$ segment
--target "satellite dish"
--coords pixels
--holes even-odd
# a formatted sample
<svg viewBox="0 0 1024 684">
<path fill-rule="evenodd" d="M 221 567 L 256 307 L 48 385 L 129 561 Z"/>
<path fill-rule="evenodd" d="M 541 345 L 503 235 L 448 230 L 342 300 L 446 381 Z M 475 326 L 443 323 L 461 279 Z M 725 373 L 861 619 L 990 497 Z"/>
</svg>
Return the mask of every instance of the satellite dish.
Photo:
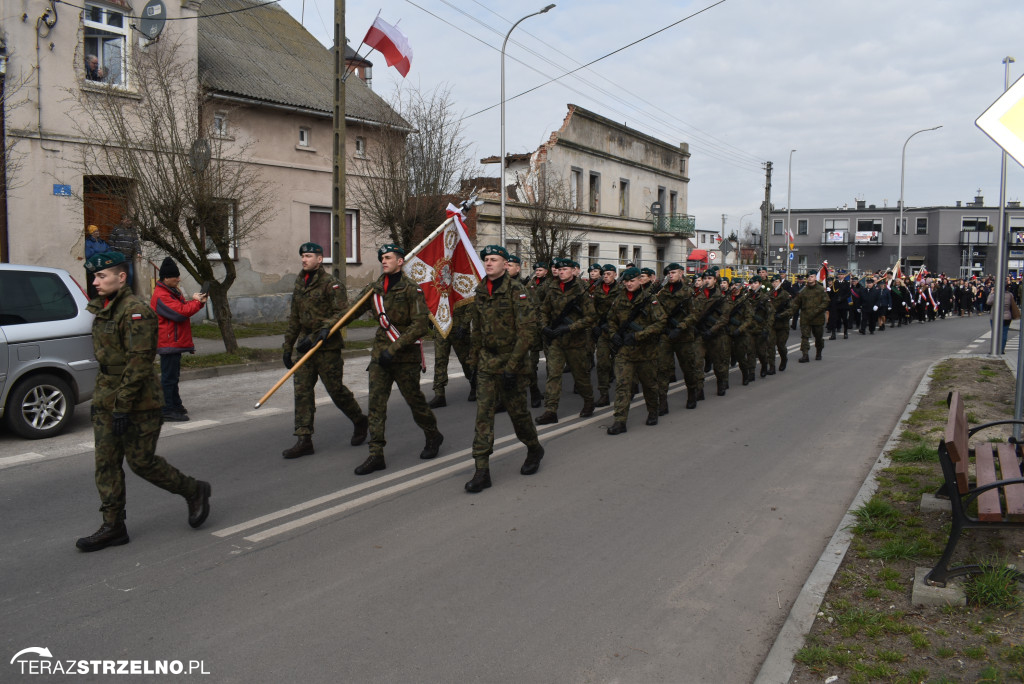
<svg viewBox="0 0 1024 684">
<path fill-rule="evenodd" d="M 163 30 L 166 20 L 166 8 L 162 0 L 150 0 L 142 10 L 139 30 L 145 37 L 151 41 L 156 39 Z"/>
<path fill-rule="evenodd" d="M 211 149 L 210 142 L 206 139 L 199 138 L 193 143 L 190 153 L 189 162 L 192 169 L 195 173 L 202 173 L 207 167 L 211 158 Z"/>
<path fill-rule="evenodd" d="M 661 202 L 656 201 L 651 204 L 650 211 L 652 215 L 660 216 L 663 210 Z"/>
</svg>

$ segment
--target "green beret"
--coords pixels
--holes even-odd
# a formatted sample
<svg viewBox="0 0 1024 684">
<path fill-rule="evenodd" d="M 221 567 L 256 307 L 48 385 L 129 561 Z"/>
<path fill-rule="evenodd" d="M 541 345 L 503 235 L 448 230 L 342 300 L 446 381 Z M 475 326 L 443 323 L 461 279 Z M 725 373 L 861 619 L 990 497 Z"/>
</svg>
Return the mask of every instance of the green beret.
<svg viewBox="0 0 1024 684">
<path fill-rule="evenodd" d="M 775 282 L 780 281 L 782 280 L 782 276 L 780 274 L 776 274 L 771 276 L 771 282 Z"/>
<path fill-rule="evenodd" d="M 568 265 L 572 267 L 577 269 L 581 269 L 581 264 L 578 262 L 574 260 L 569 260 L 569 264 Z"/>
<path fill-rule="evenodd" d="M 572 261 L 570 259 L 564 258 L 559 257 L 552 260 L 552 268 L 558 268 L 569 267 L 572 265 Z"/>
<path fill-rule="evenodd" d="M 323 255 L 323 250 L 322 246 L 316 243 L 311 242 L 307 242 L 302 244 L 299 248 L 299 254 L 310 253 L 321 255 Z"/>
<path fill-rule="evenodd" d="M 126 262 L 126 257 L 120 252 L 112 251 L 92 255 L 85 263 L 85 268 L 90 273 L 95 273 Z"/>
<path fill-rule="evenodd" d="M 514 254 L 510 254 L 508 260 L 512 263 L 520 264 L 520 266 L 522 262 L 520 258 L 520 257 Z"/>
<path fill-rule="evenodd" d="M 762 279 L 760 275 L 753 275 L 748 281 L 748 283 L 761 283 Z"/>
<path fill-rule="evenodd" d="M 621 279 L 625 282 L 625 281 L 629 281 L 639 277 L 641 271 L 635 267 L 631 267 L 626 269 L 625 269 L 621 275 Z"/>
<path fill-rule="evenodd" d="M 666 271 L 677 270 L 685 270 L 683 266 L 676 262 L 672 262 L 666 266 Z"/>
<path fill-rule="evenodd" d="M 535 262 L 533 265 L 533 269 L 535 270 L 539 268 L 542 268 L 546 270 L 548 269 L 548 265 L 547 262 Z"/>
<path fill-rule="evenodd" d="M 506 249 L 499 245 L 488 245 L 481 250 L 480 255 L 481 259 L 482 259 L 488 256 L 495 255 L 499 256 L 506 260 L 509 260 L 509 255 Z"/>
<path fill-rule="evenodd" d="M 602 273 L 609 272 L 616 273 L 617 269 L 615 265 L 611 264 L 606 264 L 601 267 Z"/>
<path fill-rule="evenodd" d="M 640 269 L 640 273 L 645 275 L 652 276 L 656 275 L 656 272 L 652 269 L 648 267 L 644 267 Z"/>
<path fill-rule="evenodd" d="M 713 274 L 717 274 L 719 271 L 719 267 L 716 265 L 709 267 L 708 271 Z"/>
<path fill-rule="evenodd" d="M 400 257 L 405 257 L 405 250 L 399 246 L 394 244 L 385 244 L 378 249 L 378 260 L 382 262 L 383 255 L 390 252 L 393 252 Z"/>
<path fill-rule="evenodd" d="M 601 270 L 602 267 L 600 263 L 594 262 L 593 261 L 590 265 L 588 270 Z"/>
<path fill-rule="evenodd" d="M 721 277 L 720 280 L 721 283 L 730 284 L 731 284 L 731 282 L 729 278 L 725 277 Z"/>
</svg>

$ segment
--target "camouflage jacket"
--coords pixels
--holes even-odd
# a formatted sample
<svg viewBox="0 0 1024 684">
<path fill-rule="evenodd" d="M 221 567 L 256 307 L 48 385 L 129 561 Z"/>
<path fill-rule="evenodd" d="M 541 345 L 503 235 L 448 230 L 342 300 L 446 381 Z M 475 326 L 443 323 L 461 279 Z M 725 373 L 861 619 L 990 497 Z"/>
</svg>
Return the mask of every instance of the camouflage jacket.
<svg viewBox="0 0 1024 684">
<path fill-rule="evenodd" d="M 536 311 L 531 303 L 526 289 L 519 280 L 503 275 L 490 295 L 486 279 L 480 282 L 475 290 L 475 304 L 471 307 L 472 339 L 470 362 L 480 371 L 493 374 L 508 372 L 519 374 L 528 374 L 530 370 L 526 360 L 536 329 Z"/>
<path fill-rule="evenodd" d="M 556 283 L 548 289 L 539 310 L 541 327 L 569 324 L 569 333 L 555 340 L 564 348 L 584 347 L 591 330 L 596 322 L 597 318 L 593 299 L 579 278 L 575 278 L 563 291 L 560 283 Z M 557 320 L 564 311 L 565 315 L 561 321 Z"/>
<path fill-rule="evenodd" d="M 610 335 L 614 331 L 610 331 L 607 325 L 609 311 L 614 300 L 622 290 L 617 281 L 613 281 L 608 287 L 608 291 L 605 292 L 603 283 L 597 284 L 592 291 L 593 301 L 597 318 L 594 326 L 605 326 L 605 330 L 602 334 Z"/>
<path fill-rule="evenodd" d="M 452 312 L 452 326 L 449 332 L 448 340 L 454 342 L 454 341 L 469 340 L 471 333 L 472 310 L 475 308 L 474 299 L 466 299 L 460 301 L 458 306 L 456 306 Z M 440 332 L 435 330 L 435 334 L 439 336 Z"/>
<path fill-rule="evenodd" d="M 666 314 L 658 299 L 645 288 L 635 292 L 632 300 L 629 293 L 623 286 L 613 301 L 608 314 L 609 330 L 612 335 L 634 333 L 636 340 L 636 346 L 623 346 L 617 353 L 624 361 L 650 361 L 658 358 L 660 338 L 665 325 Z"/>
<path fill-rule="evenodd" d="M 100 410 L 122 413 L 147 411 L 163 407 L 163 395 L 154 363 L 157 345 L 158 321 L 156 313 L 142 300 L 134 296 L 130 287 L 125 286 L 109 301 L 101 297 L 91 300 L 87 308 L 95 317 L 92 328 L 94 352 L 101 369 L 96 381 L 91 405 Z"/>
<path fill-rule="evenodd" d="M 754 322 L 752 329 L 750 331 L 754 337 L 765 337 L 774 324 L 774 309 L 769 294 L 763 287 L 754 292 L 748 296 L 752 306 L 752 314 Z"/>
<path fill-rule="evenodd" d="M 283 351 L 290 352 L 298 339 L 303 336 L 308 336 L 324 328 L 331 328 L 348 309 L 348 300 L 345 287 L 321 265 L 317 270 L 312 272 L 307 282 L 304 272 L 300 272 L 296 278 L 290 308 L 290 314 L 284 340 Z M 336 332 L 326 340 L 321 348 L 325 350 L 337 350 L 343 347 L 342 335 Z"/>
<path fill-rule="evenodd" d="M 735 295 L 731 294 L 727 297 L 723 310 L 727 310 L 727 320 L 726 329 L 730 336 L 751 335 L 754 331 L 754 325 L 753 306 L 749 296 L 749 291 L 745 289 Z"/>
<path fill-rule="evenodd" d="M 657 295 L 658 300 L 666 315 L 665 334 L 669 333 L 676 328 L 682 330 L 682 335 L 679 339 L 691 342 L 694 338 L 693 328 L 699 315 L 693 288 L 688 283 L 681 283 L 674 289 L 673 284 L 669 283 L 664 286 Z"/>
<path fill-rule="evenodd" d="M 789 307 L 792 297 L 784 287 L 780 287 L 771 291 L 769 298 L 774 309 L 773 326 L 777 328 L 784 328 L 789 326 L 791 315 Z"/>
<path fill-rule="evenodd" d="M 723 296 L 718 286 L 708 290 L 700 287 L 696 292 L 694 298 L 694 305 L 696 312 L 696 322 L 695 331 L 700 334 L 709 333 L 713 335 L 721 332 L 728 318 Z"/>
<path fill-rule="evenodd" d="M 790 304 L 790 313 L 800 311 L 801 321 L 811 325 L 823 325 L 825 321 L 825 312 L 829 309 L 830 301 L 828 295 L 820 284 L 816 283 L 812 285 L 807 285 L 795 296 Z"/>
<path fill-rule="evenodd" d="M 548 276 L 538 282 L 536 278 L 530 277 L 526 284 L 530 300 L 538 310 L 545 298 L 552 279 Z"/>
<path fill-rule="evenodd" d="M 393 342 L 388 338 L 386 330 L 378 325 L 371 353 L 372 360 L 377 361 L 382 351 L 388 348 L 396 362 L 421 363 L 421 351 L 417 343 L 429 330 L 429 312 L 422 292 L 413 280 L 402 273 L 395 285 L 389 286 L 388 291 L 384 293 L 383 282 L 387 276 L 383 275 L 374 282 L 364 288 L 360 295 L 360 300 L 368 291 L 383 296 L 384 310 L 387 318 L 400 334 L 399 338 Z M 371 311 L 376 318 L 377 312 L 373 305 L 374 296 L 370 296 L 352 316 L 357 317 L 367 310 Z"/>
</svg>

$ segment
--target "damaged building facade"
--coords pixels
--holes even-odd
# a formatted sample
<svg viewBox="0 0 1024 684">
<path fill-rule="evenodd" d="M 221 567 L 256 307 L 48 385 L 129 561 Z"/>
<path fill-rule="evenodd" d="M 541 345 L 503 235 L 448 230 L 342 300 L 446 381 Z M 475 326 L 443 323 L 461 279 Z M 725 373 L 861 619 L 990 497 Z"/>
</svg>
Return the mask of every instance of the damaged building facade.
<svg viewBox="0 0 1024 684">
<path fill-rule="evenodd" d="M 507 154 L 504 188 L 506 192 L 506 247 L 527 263 L 555 256 L 569 256 L 585 265 L 593 262 L 647 266 L 659 271 L 671 261 L 685 262 L 694 234 L 694 220 L 687 212 L 690 152 L 688 144 L 672 145 L 571 103 L 562 126 L 532 154 Z M 500 195 L 495 192 L 481 194 L 484 204 L 476 208 L 478 244 L 498 243 L 500 234 Z M 500 164 L 500 156 L 481 159 L 483 164 Z"/>
</svg>

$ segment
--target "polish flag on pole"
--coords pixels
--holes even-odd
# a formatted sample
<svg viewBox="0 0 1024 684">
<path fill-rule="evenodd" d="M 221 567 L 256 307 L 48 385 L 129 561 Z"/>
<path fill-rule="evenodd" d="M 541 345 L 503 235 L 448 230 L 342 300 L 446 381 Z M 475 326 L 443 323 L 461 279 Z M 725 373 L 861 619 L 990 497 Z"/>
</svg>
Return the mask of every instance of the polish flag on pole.
<svg viewBox="0 0 1024 684">
<path fill-rule="evenodd" d="M 828 275 L 828 269 L 827 260 L 822 262 L 822 265 L 818 272 L 817 277 L 818 281 L 823 284 L 826 283 Z"/>
<path fill-rule="evenodd" d="M 383 54 L 388 66 L 394 66 L 400 73 L 405 78 L 410 70 L 413 52 L 406 37 L 394 26 L 377 17 L 363 40 L 364 43 L 377 50 Z"/>
<path fill-rule="evenodd" d="M 915 283 L 922 283 L 927 276 L 928 272 L 926 268 L 922 264 L 922 268 L 918 272 L 915 278 Z"/>
<path fill-rule="evenodd" d="M 789 248 L 792 250 L 794 247 L 794 238 L 793 234 L 791 230 L 787 229 Z"/>
<path fill-rule="evenodd" d="M 475 296 L 475 289 L 484 277 L 483 266 L 468 236 L 462 210 L 450 203 L 446 212 L 448 218 L 437 235 L 430 239 L 414 257 L 406 262 L 403 269 L 406 275 L 419 284 L 430 311 L 430 319 L 446 339 L 453 326 L 453 312 L 457 307 L 470 303 Z"/>
</svg>

